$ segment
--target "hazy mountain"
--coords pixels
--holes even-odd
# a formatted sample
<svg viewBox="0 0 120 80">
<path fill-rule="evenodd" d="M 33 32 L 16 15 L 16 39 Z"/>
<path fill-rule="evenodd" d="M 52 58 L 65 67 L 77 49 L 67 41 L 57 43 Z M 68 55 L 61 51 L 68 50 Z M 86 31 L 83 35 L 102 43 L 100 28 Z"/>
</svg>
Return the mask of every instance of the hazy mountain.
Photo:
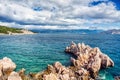
<svg viewBox="0 0 120 80">
<path fill-rule="evenodd" d="M 104 31 L 101 33 L 108 34 L 120 34 L 120 29 L 112 29 L 110 30 Z"/>
<path fill-rule="evenodd" d="M 58 30 L 44 29 L 35 29 L 31 31 L 34 31 L 32 32 L 43 33 L 72 33 L 85 34 L 90 34 L 99 33 L 103 31 L 104 30 L 92 30 L 86 29 L 72 30 Z"/>
</svg>

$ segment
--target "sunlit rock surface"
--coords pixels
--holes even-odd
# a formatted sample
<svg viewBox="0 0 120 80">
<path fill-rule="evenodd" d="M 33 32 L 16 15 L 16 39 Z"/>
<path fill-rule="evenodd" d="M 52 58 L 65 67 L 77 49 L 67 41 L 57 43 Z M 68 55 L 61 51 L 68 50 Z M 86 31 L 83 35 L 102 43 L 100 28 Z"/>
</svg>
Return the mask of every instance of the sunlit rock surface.
<svg viewBox="0 0 120 80">
<path fill-rule="evenodd" d="M 95 78 L 97 77 L 97 74 L 101 68 L 113 67 L 114 66 L 114 62 L 110 59 L 111 58 L 106 55 L 107 54 L 102 53 L 98 47 L 92 48 L 90 46 L 83 44 L 85 43 L 79 43 L 77 44 L 73 42 L 69 45 L 71 46 L 66 47 L 65 52 L 67 53 L 71 53 L 77 56 L 77 59 L 71 58 L 71 60 L 74 66 L 79 69 L 79 68 L 83 68 L 89 72 L 90 73 L 90 77 Z"/>
</svg>

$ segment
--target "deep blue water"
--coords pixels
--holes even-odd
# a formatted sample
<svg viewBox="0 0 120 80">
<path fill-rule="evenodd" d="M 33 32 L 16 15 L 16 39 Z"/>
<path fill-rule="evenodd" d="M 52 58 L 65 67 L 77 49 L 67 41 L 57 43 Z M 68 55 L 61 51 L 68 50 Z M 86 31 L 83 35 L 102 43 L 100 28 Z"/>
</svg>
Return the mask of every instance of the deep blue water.
<svg viewBox="0 0 120 80">
<path fill-rule="evenodd" d="M 64 51 L 65 47 L 69 45 L 71 41 L 73 41 L 77 43 L 80 42 L 84 42 L 84 43 L 89 45 L 92 47 L 99 47 L 103 53 L 105 53 L 112 58 L 115 63 L 115 67 L 102 70 L 101 70 L 99 75 L 103 78 L 106 78 L 103 80 L 113 80 L 113 76 L 120 75 L 120 35 L 116 35 L 98 34 L 87 34 L 83 35 L 74 33 L 58 33 L 60 34 L 54 33 L 39 33 L 41 34 L 29 35 L 15 35 L 17 36 L 10 35 L 12 36 L 4 35 L 0 35 L 0 58 L 2 58 L 6 56 L 10 58 L 16 63 L 17 67 L 17 71 L 21 69 L 21 68 L 25 68 L 27 72 L 37 72 L 41 71 L 47 67 L 47 64 L 52 64 L 57 61 L 60 61 L 62 64 L 67 66 L 70 65 L 70 59 L 71 55 L 64 53 Z M 105 77 L 103 76 L 106 75 Z"/>
</svg>

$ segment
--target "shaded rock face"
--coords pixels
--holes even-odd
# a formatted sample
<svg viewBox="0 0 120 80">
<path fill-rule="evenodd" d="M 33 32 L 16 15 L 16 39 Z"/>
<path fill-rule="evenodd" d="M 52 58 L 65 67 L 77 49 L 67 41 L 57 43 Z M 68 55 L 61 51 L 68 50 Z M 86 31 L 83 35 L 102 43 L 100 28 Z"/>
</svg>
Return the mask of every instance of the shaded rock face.
<svg viewBox="0 0 120 80">
<path fill-rule="evenodd" d="M 120 76 L 116 76 L 114 80 L 120 80 Z"/>
</svg>

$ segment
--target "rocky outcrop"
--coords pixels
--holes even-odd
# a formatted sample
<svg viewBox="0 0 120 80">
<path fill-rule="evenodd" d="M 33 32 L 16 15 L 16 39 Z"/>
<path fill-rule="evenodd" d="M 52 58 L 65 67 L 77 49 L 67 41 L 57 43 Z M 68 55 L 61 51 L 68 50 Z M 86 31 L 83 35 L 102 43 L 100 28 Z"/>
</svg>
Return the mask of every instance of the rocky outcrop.
<svg viewBox="0 0 120 80">
<path fill-rule="evenodd" d="M 82 68 L 77 69 L 76 67 L 72 66 L 67 67 L 63 66 L 60 62 L 57 62 L 53 65 L 49 65 L 47 71 L 50 73 L 46 74 L 43 74 L 43 79 L 46 80 L 94 80 L 90 77 L 88 76 L 90 75 L 89 71 L 88 71 L 85 69 L 81 67 Z"/>
<path fill-rule="evenodd" d="M 90 46 L 83 44 L 85 43 L 79 44 L 81 43 L 75 44 L 73 41 L 70 46 L 66 47 L 65 52 L 67 53 L 71 53 L 77 56 L 77 59 L 71 58 L 71 60 L 73 64 L 73 66 L 74 66 L 79 69 L 79 68 L 83 68 L 89 72 L 90 73 L 90 77 L 94 78 L 94 80 L 97 76 L 97 74 L 101 68 L 105 68 L 114 66 L 114 63 L 106 54 L 102 53 L 98 47 L 94 48 L 91 48 Z"/>
<path fill-rule="evenodd" d="M 102 68 L 105 68 L 114 66 L 114 62 L 106 55 L 101 52 L 99 48 L 91 48 L 90 46 L 83 44 L 85 43 L 79 44 L 81 43 L 75 44 L 73 41 L 70 46 L 66 47 L 65 51 L 66 53 L 70 53 L 74 54 L 77 58 L 71 58 L 72 65 L 67 67 L 63 66 L 60 62 L 56 62 L 52 65 L 48 65 L 47 69 L 42 72 L 35 73 L 31 73 L 27 75 L 25 73 L 25 69 L 20 70 L 19 72 L 15 72 L 14 70 L 16 67 L 15 63 L 9 58 L 6 57 L 0 60 L 0 80 L 95 80 L 97 78 L 99 70 Z M 119 80 L 119 77 L 114 78 L 117 80 Z"/>
<path fill-rule="evenodd" d="M 90 46 L 83 44 L 85 43 L 79 44 L 81 43 L 75 44 L 73 41 L 70 46 L 66 47 L 65 52 L 67 53 L 71 53 L 77 56 L 77 59 L 71 58 L 71 61 L 73 65 L 68 67 L 63 66 L 60 62 L 56 62 L 53 66 L 51 65 L 49 65 L 47 71 L 49 72 L 48 74 L 44 74 L 43 78 L 45 79 L 43 80 L 49 80 L 50 77 L 51 79 L 52 80 L 52 77 L 54 77 L 54 80 L 94 80 L 98 77 L 98 73 L 101 68 L 105 68 L 114 66 L 114 62 L 106 55 L 100 51 L 100 49 L 96 47 L 97 48 L 91 48 Z"/>
</svg>

